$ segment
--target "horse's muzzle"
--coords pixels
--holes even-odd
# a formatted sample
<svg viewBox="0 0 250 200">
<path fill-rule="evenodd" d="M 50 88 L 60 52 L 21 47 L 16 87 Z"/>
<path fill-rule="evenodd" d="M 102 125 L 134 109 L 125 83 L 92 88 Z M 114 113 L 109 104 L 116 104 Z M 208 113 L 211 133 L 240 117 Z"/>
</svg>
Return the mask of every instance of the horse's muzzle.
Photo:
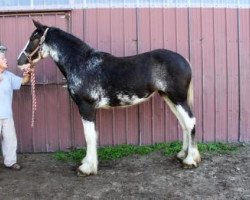
<svg viewBox="0 0 250 200">
<path fill-rule="evenodd" d="M 30 63 L 26 63 L 28 64 L 20 65 L 16 66 L 21 70 L 23 71 L 29 68 L 30 68 L 31 64 Z"/>
</svg>

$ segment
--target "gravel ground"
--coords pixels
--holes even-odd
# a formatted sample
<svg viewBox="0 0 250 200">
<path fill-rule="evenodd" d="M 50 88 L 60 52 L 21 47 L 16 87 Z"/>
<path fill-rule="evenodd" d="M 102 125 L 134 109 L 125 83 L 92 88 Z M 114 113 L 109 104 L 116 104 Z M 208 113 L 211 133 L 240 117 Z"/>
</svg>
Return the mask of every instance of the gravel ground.
<svg viewBox="0 0 250 200">
<path fill-rule="evenodd" d="M 99 164 L 99 172 L 97 176 L 81 177 L 76 177 L 75 168 L 73 164 L 55 160 L 51 154 L 22 154 L 18 155 L 19 162 L 24 168 L 20 171 L 12 171 L 4 168 L 2 164 L 0 167 L 0 200 L 17 199 L 72 199 L 70 200 L 79 199 L 173 199 L 192 200 L 197 199 L 201 200 L 210 199 L 216 200 L 221 199 L 235 199 L 250 200 L 250 146 L 244 146 L 239 152 L 223 155 L 207 154 L 203 155 L 202 163 L 199 168 L 191 169 L 182 169 L 180 164 L 174 157 L 166 157 L 160 152 L 155 153 L 145 156 L 134 155 L 115 161 L 101 161 Z"/>
</svg>

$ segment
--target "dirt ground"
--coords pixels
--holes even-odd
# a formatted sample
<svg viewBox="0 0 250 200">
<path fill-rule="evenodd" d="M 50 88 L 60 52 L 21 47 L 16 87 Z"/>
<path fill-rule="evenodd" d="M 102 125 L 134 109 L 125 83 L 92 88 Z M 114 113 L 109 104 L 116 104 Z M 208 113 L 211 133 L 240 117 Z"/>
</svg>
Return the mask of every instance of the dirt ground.
<svg viewBox="0 0 250 200">
<path fill-rule="evenodd" d="M 75 173 L 73 164 L 55 160 L 51 154 L 22 154 L 17 157 L 24 168 L 20 171 L 11 171 L 0 166 L 0 200 L 17 199 L 72 199 L 158 199 L 188 199 L 192 200 L 197 199 L 201 200 L 208 199 L 218 200 L 219 199 L 230 199 L 245 200 L 250 199 L 250 146 L 245 146 L 237 153 L 222 155 L 207 154 L 203 155 L 203 161 L 199 168 L 191 169 L 182 169 L 180 163 L 172 157 L 166 157 L 160 152 L 155 153 L 145 156 L 134 155 L 117 161 L 104 161 L 100 162 L 98 175 L 86 177 L 77 177 Z"/>
</svg>

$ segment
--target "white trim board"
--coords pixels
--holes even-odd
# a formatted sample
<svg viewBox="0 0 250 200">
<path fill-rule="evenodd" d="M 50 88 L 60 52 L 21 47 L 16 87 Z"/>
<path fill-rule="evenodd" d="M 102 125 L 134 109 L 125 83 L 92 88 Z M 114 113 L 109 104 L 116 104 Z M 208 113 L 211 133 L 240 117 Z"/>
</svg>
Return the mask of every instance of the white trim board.
<svg viewBox="0 0 250 200">
<path fill-rule="evenodd" d="M 0 0 L 0 12 L 10 11 L 35 10 L 52 10 L 75 9 L 79 9 L 102 8 L 250 8 L 250 0 L 68 0 L 63 2 L 65 3 L 60 3 L 60 1 L 46 0 L 47 3 L 36 5 L 34 0 L 26 0 L 27 3 L 21 3 L 24 5 L 18 5 L 19 0 L 10 1 L 6 0 Z"/>
</svg>

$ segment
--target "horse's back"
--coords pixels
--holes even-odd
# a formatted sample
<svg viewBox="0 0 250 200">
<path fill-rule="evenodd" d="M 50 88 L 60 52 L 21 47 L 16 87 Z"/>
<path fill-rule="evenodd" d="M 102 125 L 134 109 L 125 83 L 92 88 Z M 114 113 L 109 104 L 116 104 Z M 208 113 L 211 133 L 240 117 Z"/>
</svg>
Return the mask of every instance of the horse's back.
<svg viewBox="0 0 250 200">
<path fill-rule="evenodd" d="M 116 57 L 110 54 L 105 54 L 102 65 L 103 72 L 109 81 L 115 80 L 113 81 L 123 82 L 123 84 L 128 84 L 132 82 L 133 86 L 144 84 L 146 84 L 155 89 L 162 89 L 164 88 L 159 88 L 154 85 L 157 81 L 159 84 L 159 80 L 162 82 L 168 82 L 168 85 L 178 82 L 182 82 L 187 85 L 191 79 L 191 68 L 189 63 L 184 57 L 177 53 L 169 50 L 163 49 L 158 49 L 133 56 L 123 57 Z"/>
<path fill-rule="evenodd" d="M 143 68 L 140 70 L 145 70 L 154 68 L 156 66 L 161 66 L 163 71 L 167 70 L 170 73 L 191 73 L 191 70 L 189 62 L 181 55 L 177 53 L 170 50 L 164 49 L 157 49 L 155 50 L 143 53 L 136 55 L 124 57 L 116 57 L 110 54 L 106 54 L 106 58 L 105 58 L 108 64 L 108 66 L 115 67 L 122 67 L 124 71 L 125 70 L 132 70 L 130 69 L 137 70 L 141 68 Z M 112 63 L 111 65 L 109 64 Z"/>
</svg>

